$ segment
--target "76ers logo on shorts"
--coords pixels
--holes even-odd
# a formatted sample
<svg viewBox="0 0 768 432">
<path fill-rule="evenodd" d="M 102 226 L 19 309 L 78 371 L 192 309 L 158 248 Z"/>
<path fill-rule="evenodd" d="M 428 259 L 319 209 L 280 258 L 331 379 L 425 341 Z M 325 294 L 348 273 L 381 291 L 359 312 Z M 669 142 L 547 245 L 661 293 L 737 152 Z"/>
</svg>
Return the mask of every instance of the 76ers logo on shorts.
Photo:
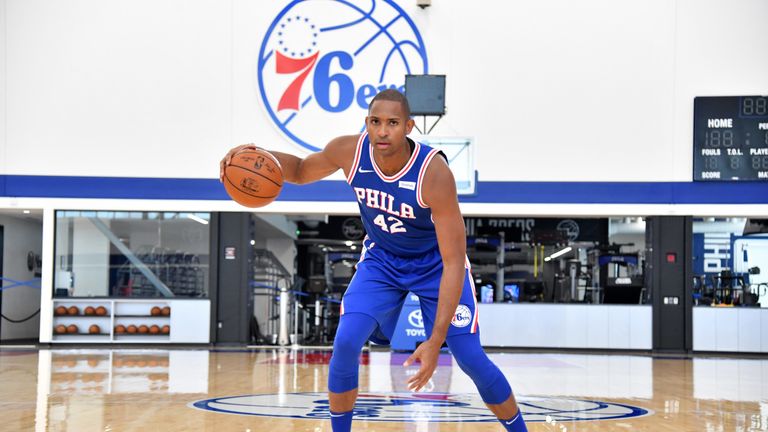
<svg viewBox="0 0 768 432">
<path fill-rule="evenodd" d="M 360 127 L 370 101 L 380 90 L 391 88 L 403 89 L 405 74 L 428 74 L 428 64 L 425 46 L 418 30 L 409 16 L 393 0 L 294 0 L 282 10 L 271 24 L 262 43 L 258 60 L 258 83 L 262 101 L 270 117 L 283 133 L 296 143 L 312 151 L 320 150 L 330 139 L 343 133 L 344 129 Z"/>
<path fill-rule="evenodd" d="M 457 308 L 451 323 L 453 326 L 461 328 L 468 326 L 472 320 L 472 315 L 469 308 L 466 305 L 460 304 Z"/>
</svg>

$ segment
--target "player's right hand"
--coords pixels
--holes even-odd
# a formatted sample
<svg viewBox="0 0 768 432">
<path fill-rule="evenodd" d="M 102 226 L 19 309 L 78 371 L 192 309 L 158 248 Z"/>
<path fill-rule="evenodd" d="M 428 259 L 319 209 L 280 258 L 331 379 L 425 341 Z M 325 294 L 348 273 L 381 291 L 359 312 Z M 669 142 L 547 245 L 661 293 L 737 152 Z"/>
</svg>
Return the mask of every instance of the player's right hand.
<svg viewBox="0 0 768 432">
<path fill-rule="evenodd" d="M 223 182 L 224 172 L 227 165 L 229 165 L 234 154 L 246 149 L 255 149 L 259 148 L 254 144 L 244 144 L 233 148 L 229 150 L 229 151 L 225 156 L 220 162 L 220 182 Z"/>
</svg>

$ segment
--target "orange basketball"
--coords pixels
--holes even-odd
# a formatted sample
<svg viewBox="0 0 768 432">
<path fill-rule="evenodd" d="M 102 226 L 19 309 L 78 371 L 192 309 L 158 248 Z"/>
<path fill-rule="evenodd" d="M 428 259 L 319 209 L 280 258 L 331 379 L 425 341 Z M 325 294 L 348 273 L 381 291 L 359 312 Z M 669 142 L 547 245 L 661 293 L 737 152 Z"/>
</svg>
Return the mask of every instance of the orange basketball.
<svg viewBox="0 0 768 432">
<path fill-rule="evenodd" d="M 68 309 L 68 314 L 71 315 L 79 315 L 80 312 L 78 307 L 76 306 L 70 306 Z"/>
<path fill-rule="evenodd" d="M 126 331 L 127 329 L 127 333 L 134 334 L 137 332 L 138 328 L 134 325 L 128 325 Z"/>
<path fill-rule="evenodd" d="M 56 334 L 66 334 L 67 332 L 67 327 L 64 325 L 57 325 L 54 330 Z"/>
<path fill-rule="evenodd" d="M 120 324 L 115 327 L 115 332 L 118 334 L 122 334 L 126 332 L 126 329 L 124 325 Z"/>
<path fill-rule="evenodd" d="M 94 324 L 89 327 L 89 334 L 99 334 L 101 331 L 100 327 L 98 325 Z"/>
<path fill-rule="evenodd" d="M 149 333 L 152 334 L 159 334 L 160 332 L 160 327 L 157 325 L 152 325 L 149 330 Z"/>
<path fill-rule="evenodd" d="M 91 306 L 87 306 L 84 311 L 84 314 L 90 316 L 90 315 L 94 315 L 96 312 L 95 308 Z"/>
<path fill-rule="evenodd" d="M 78 333 L 79 330 L 77 326 L 73 324 L 70 324 L 67 328 L 67 333 L 72 334 Z"/>
<path fill-rule="evenodd" d="M 170 326 L 168 325 L 163 325 L 161 329 L 161 333 L 164 334 L 169 334 L 170 332 Z"/>
<path fill-rule="evenodd" d="M 152 307 L 150 312 L 151 314 L 151 316 L 157 316 L 161 315 L 161 308 L 157 306 L 153 306 L 155 307 Z"/>
<path fill-rule="evenodd" d="M 98 306 L 96 309 L 96 315 L 103 316 L 107 314 L 107 309 L 103 306 Z"/>
<path fill-rule="evenodd" d="M 55 315 L 58 316 L 67 315 L 67 308 L 63 306 L 57 306 L 55 310 Z"/>
<path fill-rule="evenodd" d="M 138 333 L 143 334 L 145 334 L 149 332 L 149 327 L 146 325 L 140 325 L 138 328 Z"/>
<path fill-rule="evenodd" d="M 232 157 L 229 165 L 225 167 L 223 180 L 226 191 L 233 200 L 244 206 L 253 208 L 266 206 L 275 200 L 281 191 L 284 179 L 281 167 L 275 157 L 265 150 L 259 149 L 247 149 L 237 153 Z"/>
</svg>

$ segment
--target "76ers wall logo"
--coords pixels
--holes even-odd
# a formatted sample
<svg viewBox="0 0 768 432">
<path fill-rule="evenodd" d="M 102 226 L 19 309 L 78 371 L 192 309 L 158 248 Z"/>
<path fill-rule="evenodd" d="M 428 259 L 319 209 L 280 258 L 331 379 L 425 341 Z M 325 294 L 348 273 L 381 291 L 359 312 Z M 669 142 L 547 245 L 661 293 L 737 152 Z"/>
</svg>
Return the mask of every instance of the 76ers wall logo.
<svg viewBox="0 0 768 432">
<path fill-rule="evenodd" d="M 312 151 L 320 150 L 333 137 L 354 132 L 351 128 L 360 127 L 371 99 L 382 89 L 391 88 L 403 89 L 405 74 L 428 74 L 428 62 L 423 40 L 412 20 L 397 4 L 390 0 L 294 0 L 280 12 L 270 26 L 261 45 L 258 64 L 258 83 L 262 101 L 271 119 L 287 137 L 296 143 Z"/>
</svg>

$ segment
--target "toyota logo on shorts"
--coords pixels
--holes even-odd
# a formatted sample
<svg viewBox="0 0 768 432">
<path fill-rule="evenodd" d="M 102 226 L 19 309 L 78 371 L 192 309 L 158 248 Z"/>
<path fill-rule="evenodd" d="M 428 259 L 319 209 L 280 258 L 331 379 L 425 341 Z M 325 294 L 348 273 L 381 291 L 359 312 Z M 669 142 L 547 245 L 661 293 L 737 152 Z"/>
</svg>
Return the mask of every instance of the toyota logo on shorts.
<svg viewBox="0 0 768 432">
<path fill-rule="evenodd" d="M 269 27 L 263 39 L 258 58 L 258 84 L 262 102 L 274 124 L 293 142 L 312 151 L 320 150 L 332 138 L 340 134 L 339 128 L 363 128 L 363 121 L 370 100 L 381 90 L 389 88 L 403 89 L 405 74 L 428 74 L 428 63 L 425 45 L 419 32 L 411 18 L 393 0 L 294 0 L 279 13 Z"/>
</svg>

